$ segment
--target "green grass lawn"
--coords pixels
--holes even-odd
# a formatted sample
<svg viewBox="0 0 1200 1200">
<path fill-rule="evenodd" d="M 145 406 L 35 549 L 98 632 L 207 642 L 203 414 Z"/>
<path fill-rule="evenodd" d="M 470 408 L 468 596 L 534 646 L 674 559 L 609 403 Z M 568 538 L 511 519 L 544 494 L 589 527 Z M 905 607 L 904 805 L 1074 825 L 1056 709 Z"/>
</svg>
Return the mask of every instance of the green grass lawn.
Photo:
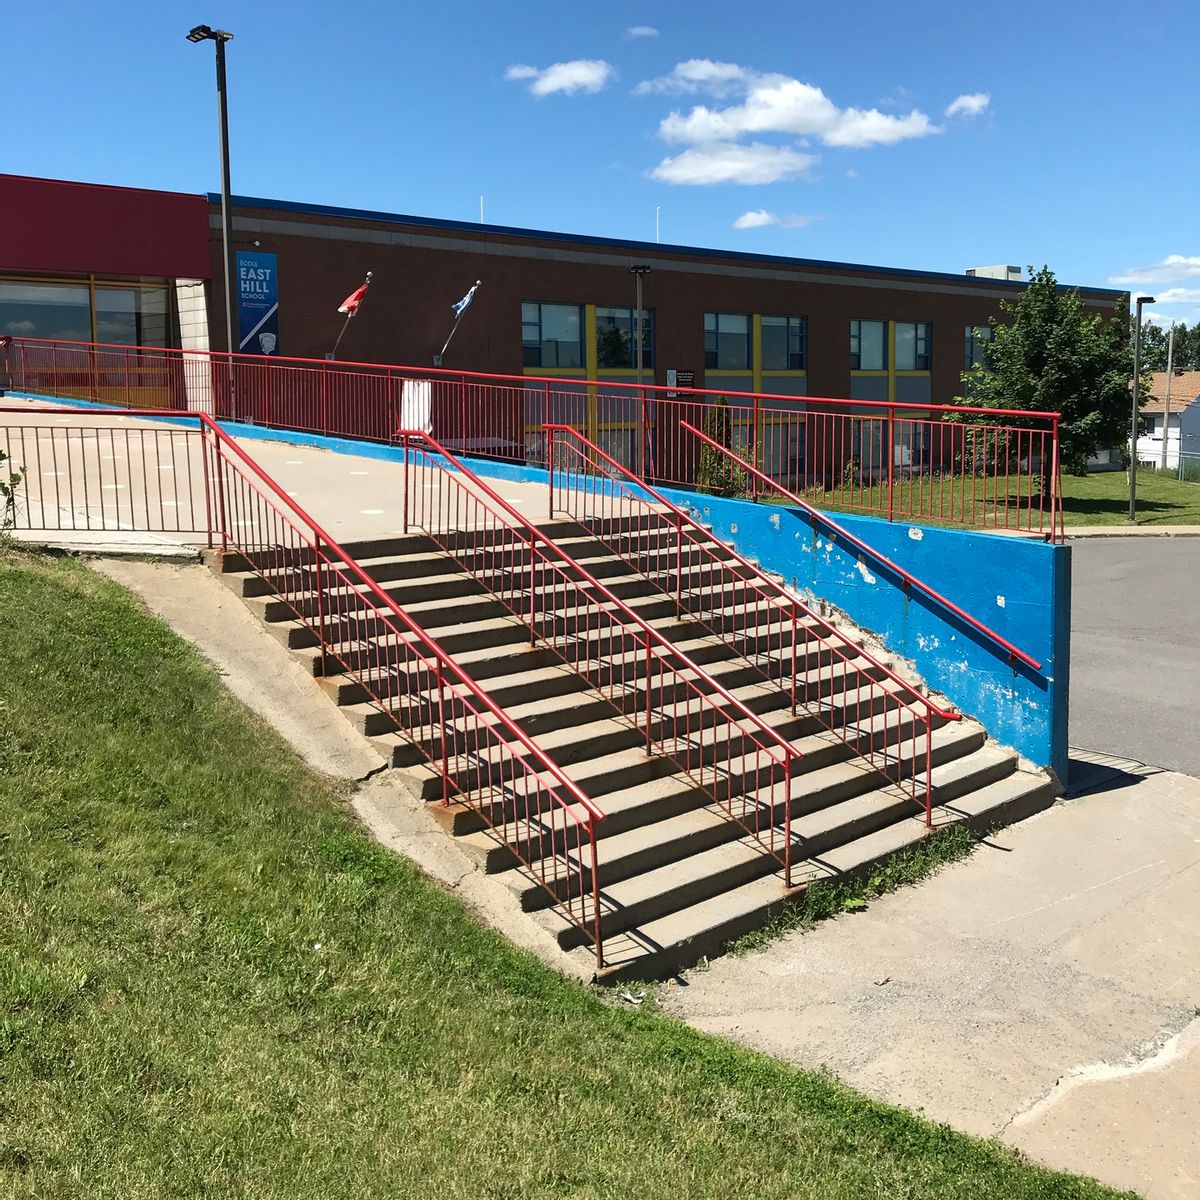
<svg viewBox="0 0 1200 1200">
<path fill-rule="evenodd" d="M 701 1035 L 653 1013 L 625 1010 L 558 976 L 477 923 L 458 902 L 363 834 L 347 810 L 345 792 L 312 772 L 228 694 L 200 658 L 117 587 L 75 563 L 0 553 L 0 1197 L 11 1198 L 182 1198 L 617 1197 L 962 1198 L 1092 1198 L 1114 1193 L 1024 1164 L 1012 1153 L 861 1098 L 835 1083 Z"/>
<path fill-rule="evenodd" d="M 1007 481 L 1007 492 L 992 481 L 949 475 L 898 482 L 893 492 L 894 520 L 946 526 L 991 527 L 1039 528 L 1042 516 L 1033 499 L 1037 483 L 1028 476 L 1015 476 Z M 1078 476 L 1062 475 L 1064 526 L 1125 524 L 1128 513 L 1128 480 L 1124 470 Z M 1144 468 L 1138 471 L 1138 525 L 1200 524 L 1200 483 L 1179 481 L 1173 472 L 1161 474 Z M 867 484 L 810 490 L 802 496 L 820 510 L 887 517 L 887 485 Z M 779 494 L 766 493 L 760 498 L 771 503 L 783 502 Z"/>
<path fill-rule="evenodd" d="M 1128 516 L 1128 477 L 1125 471 L 1096 472 L 1083 477 L 1063 475 L 1064 524 L 1068 526 L 1125 524 Z M 1137 474 L 1137 509 L 1139 526 L 1200 524 L 1200 483 L 1178 481 L 1174 473 L 1164 474 L 1142 468 Z"/>
</svg>

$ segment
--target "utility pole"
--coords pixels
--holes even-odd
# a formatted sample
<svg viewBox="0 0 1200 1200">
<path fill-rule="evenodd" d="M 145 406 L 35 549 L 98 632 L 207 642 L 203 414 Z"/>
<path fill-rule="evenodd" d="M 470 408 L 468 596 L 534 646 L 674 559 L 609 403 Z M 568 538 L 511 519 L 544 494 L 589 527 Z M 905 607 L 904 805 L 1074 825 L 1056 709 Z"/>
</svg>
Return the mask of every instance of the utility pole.
<svg viewBox="0 0 1200 1200">
<path fill-rule="evenodd" d="M 652 272 L 652 268 L 647 265 L 635 265 L 630 268 L 630 273 L 634 274 L 636 279 L 635 346 L 636 383 L 640 389 L 643 381 L 643 289 L 642 276 Z"/>
<path fill-rule="evenodd" d="M 1136 301 L 1135 315 L 1133 381 L 1131 404 L 1129 481 L 1129 506 L 1128 523 L 1136 525 L 1136 484 L 1137 462 L 1137 442 L 1140 390 L 1140 355 L 1142 316 L 1143 305 L 1155 303 L 1155 297 L 1139 296 Z"/>
<path fill-rule="evenodd" d="M 1160 462 L 1160 469 L 1164 471 L 1168 468 L 1168 443 L 1170 427 L 1170 414 L 1171 388 L 1173 368 L 1173 354 L 1174 324 L 1173 322 L 1168 335 L 1168 348 L 1163 423 L 1162 444 Z"/>
</svg>

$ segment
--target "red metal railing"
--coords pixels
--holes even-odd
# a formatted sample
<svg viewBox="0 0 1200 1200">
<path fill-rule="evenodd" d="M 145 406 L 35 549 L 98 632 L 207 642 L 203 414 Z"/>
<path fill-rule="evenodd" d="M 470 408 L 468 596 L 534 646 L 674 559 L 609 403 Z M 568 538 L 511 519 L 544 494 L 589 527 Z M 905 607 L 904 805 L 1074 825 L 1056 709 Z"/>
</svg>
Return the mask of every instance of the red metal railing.
<svg viewBox="0 0 1200 1200">
<path fill-rule="evenodd" d="M 1011 662 L 1020 662 L 1036 670 L 1041 668 L 1041 663 L 1033 658 L 876 549 L 851 533 L 841 524 L 770 478 L 755 466 L 745 461 L 701 431 L 686 423 L 681 427 L 730 464 L 734 470 L 757 482 L 759 499 L 772 492 L 807 513 L 815 522 L 836 533 L 838 538 L 889 571 L 907 588 L 915 590 L 954 616 L 1004 653 Z"/>
<path fill-rule="evenodd" d="M 927 825 L 932 825 L 932 734 L 934 722 L 961 720 L 961 714 L 940 707 L 740 554 L 574 429 L 553 425 L 549 430 L 550 511 L 571 517 L 668 594 L 675 594 L 678 604 L 771 682 L 789 689 L 793 705 L 810 713 L 912 799 L 923 804 Z M 685 576 L 681 564 L 685 553 L 704 564 Z"/>
<path fill-rule="evenodd" d="M 187 408 L 223 418 L 331 435 L 390 442 L 397 426 L 426 426 L 404 412 L 421 410 L 438 441 L 459 453 L 533 464 L 543 462 L 543 426 L 569 424 L 643 479 L 692 487 L 701 471 L 700 448 L 682 426 L 698 426 L 754 464 L 771 480 L 819 507 L 978 528 L 1032 532 L 1062 538 L 1057 413 L 656 386 L 620 382 L 462 372 L 436 368 L 340 362 L 11 338 L 7 355 L 14 386 L 30 392 L 138 406 Z"/>
<path fill-rule="evenodd" d="M 605 815 L 395 601 L 206 414 L 194 414 L 197 429 L 163 431 L 165 436 L 190 435 L 189 454 L 198 456 L 204 499 L 208 543 L 236 553 L 316 637 L 324 665 L 334 662 L 392 717 L 441 778 L 443 805 L 458 801 L 475 811 L 550 895 L 558 910 L 593 941 L 598 967 L 605 963 L 597 860 L 597 824 Z M 20 430 L 36 429 L 41 461 L 64 461 L 78 439 L 74 424 L 181 415 L 161 410 L 76 413 L 25 407 L 0 409 L 0 415 L 21 414 Z M 26 528 L 66 529 L 139 528 L 138 518 L 151 510 L 135 507 L 119 519 L 114 511 L 60 509 L 44 524 L 38 524 L 47 507 L 26 508 Z M 129 448 L 157 450 L 159 439 L 128 442 Z M 32 417 L 49 417 L 53 423 L 29 426 Z M 9 435 L 5 445 L 30 445 Z M 147 481 L 151 467 L 162 463 L 143 461 Z M 157 530 L 163 522 L 144 522 Z M 61 452 L 46 444 L 61 442 Z"/>
<path fill-rule="evenodd" d="M 76 531 L 135 530 L 159 533 L 206 535 L 210 527 L 209 482 L 202 467 L 199 429 L 114 422 L 82 412 L 64 416 L 64 410 L 6 409 L 0 425 L 0 449 L 9 459 L 4 469 L 20 469 L 24 476 L 14 495 L 9 520 L 14 530 Z"/>
<path fill-rule="evenodd" d="M 743 704 L 679 647 L 512 506 L 445 447 L 420 431 L 400 430 L 405 448 L 405 523 L 422 531 L 528 626 L 532 637 L 549 647 L 612 704 L 644 738 L 647 753 L 656 750 L 672 760 L 730 818 L 783 867 L 785 886 L 790 887 L 792 856 L 790 782 L 802 757 L 800 751 Z"/>
</svg>

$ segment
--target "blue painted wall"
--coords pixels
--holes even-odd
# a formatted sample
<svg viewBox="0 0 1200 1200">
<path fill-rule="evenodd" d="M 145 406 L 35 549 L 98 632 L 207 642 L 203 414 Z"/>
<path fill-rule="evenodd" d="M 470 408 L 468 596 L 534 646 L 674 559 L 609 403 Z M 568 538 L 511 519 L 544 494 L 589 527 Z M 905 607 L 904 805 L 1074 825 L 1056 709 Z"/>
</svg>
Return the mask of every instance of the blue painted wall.
<svg viewBox="0 0 1200 1200">
<path fill-rule="evenodd" d="M 927 684 L 949 697 L 962 711 L 978 719 L 997 740 L 1016 749 L 1039 766 L 1050 766 L 1063 782 L 1067 776 L 1070 621 L 1070 548 L 1021 538 L 887 522 L 876 518 L 831 514 L 847 531 L 879 551 L 1041 663 L 1039 670 L 1010 662 L 1007 653 L 934 602 L 906 589 L 893 573 L 827 531 L 799 509 L 662 488 L 663 494 L 707 524 L 742 553 L 797 583 L 801 590 L 843 609 L 857 624 L 877 634 L 893 653 L 911 660 Z"/>
<path fill-rule="evenodd" d="M 891 573 L 823 530 L 802 510 L 661 487 L 663 494 L 707 524 L 745 555 L 796 582 L 801 589 L 840 608 L 864 628 L 876 633 L 892 652 L 910 660 L 927 683 L 981 722 L 997 740 L 1016 749 L 1039 766 L 1050 766 L 1063 782 L 1067 777 L 1071 575 L 1070 548 L 1020 538 L 886 522 L 875 518 L 835 514 L 838 523 L 1042 663 L 1038 670 L 1012 664 L 1004 652 L 935 603 L 907 591 Z M 222 421 L 226 432 L 241 439 L 273 440 L 393 461 L 401 457 L 400 447 Z M 545 482 L 544 469 L 469 457 L 463 461 L 481 476 L 499 479 Z M 60 404 L 73 403 L 49 397 L 27 397 Z M 78 408 L 106 407 L 75 401 Z"/>
</svg>

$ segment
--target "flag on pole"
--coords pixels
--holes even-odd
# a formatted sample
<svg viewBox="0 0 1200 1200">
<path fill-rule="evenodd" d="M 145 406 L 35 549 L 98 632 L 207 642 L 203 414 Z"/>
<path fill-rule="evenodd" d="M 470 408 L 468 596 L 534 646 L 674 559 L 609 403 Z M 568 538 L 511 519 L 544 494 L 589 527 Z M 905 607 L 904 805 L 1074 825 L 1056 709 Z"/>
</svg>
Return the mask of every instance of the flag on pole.
<svg viewBox="0 0 1200 1200">
<path fill-rule="evenodd" d="M 451 306 L 457 317 L 460 317 L 472 301 L 476 291 L 481 284 L 481 280 L 477 280 L 462 299 Z"/>
<path fill-rule="evenodd" d="M 362 302 L 370 282 L 369 278 L 347 297 L 339 307 L 337 311 L 349 318 L 355 315 Z"/>
</svg>

